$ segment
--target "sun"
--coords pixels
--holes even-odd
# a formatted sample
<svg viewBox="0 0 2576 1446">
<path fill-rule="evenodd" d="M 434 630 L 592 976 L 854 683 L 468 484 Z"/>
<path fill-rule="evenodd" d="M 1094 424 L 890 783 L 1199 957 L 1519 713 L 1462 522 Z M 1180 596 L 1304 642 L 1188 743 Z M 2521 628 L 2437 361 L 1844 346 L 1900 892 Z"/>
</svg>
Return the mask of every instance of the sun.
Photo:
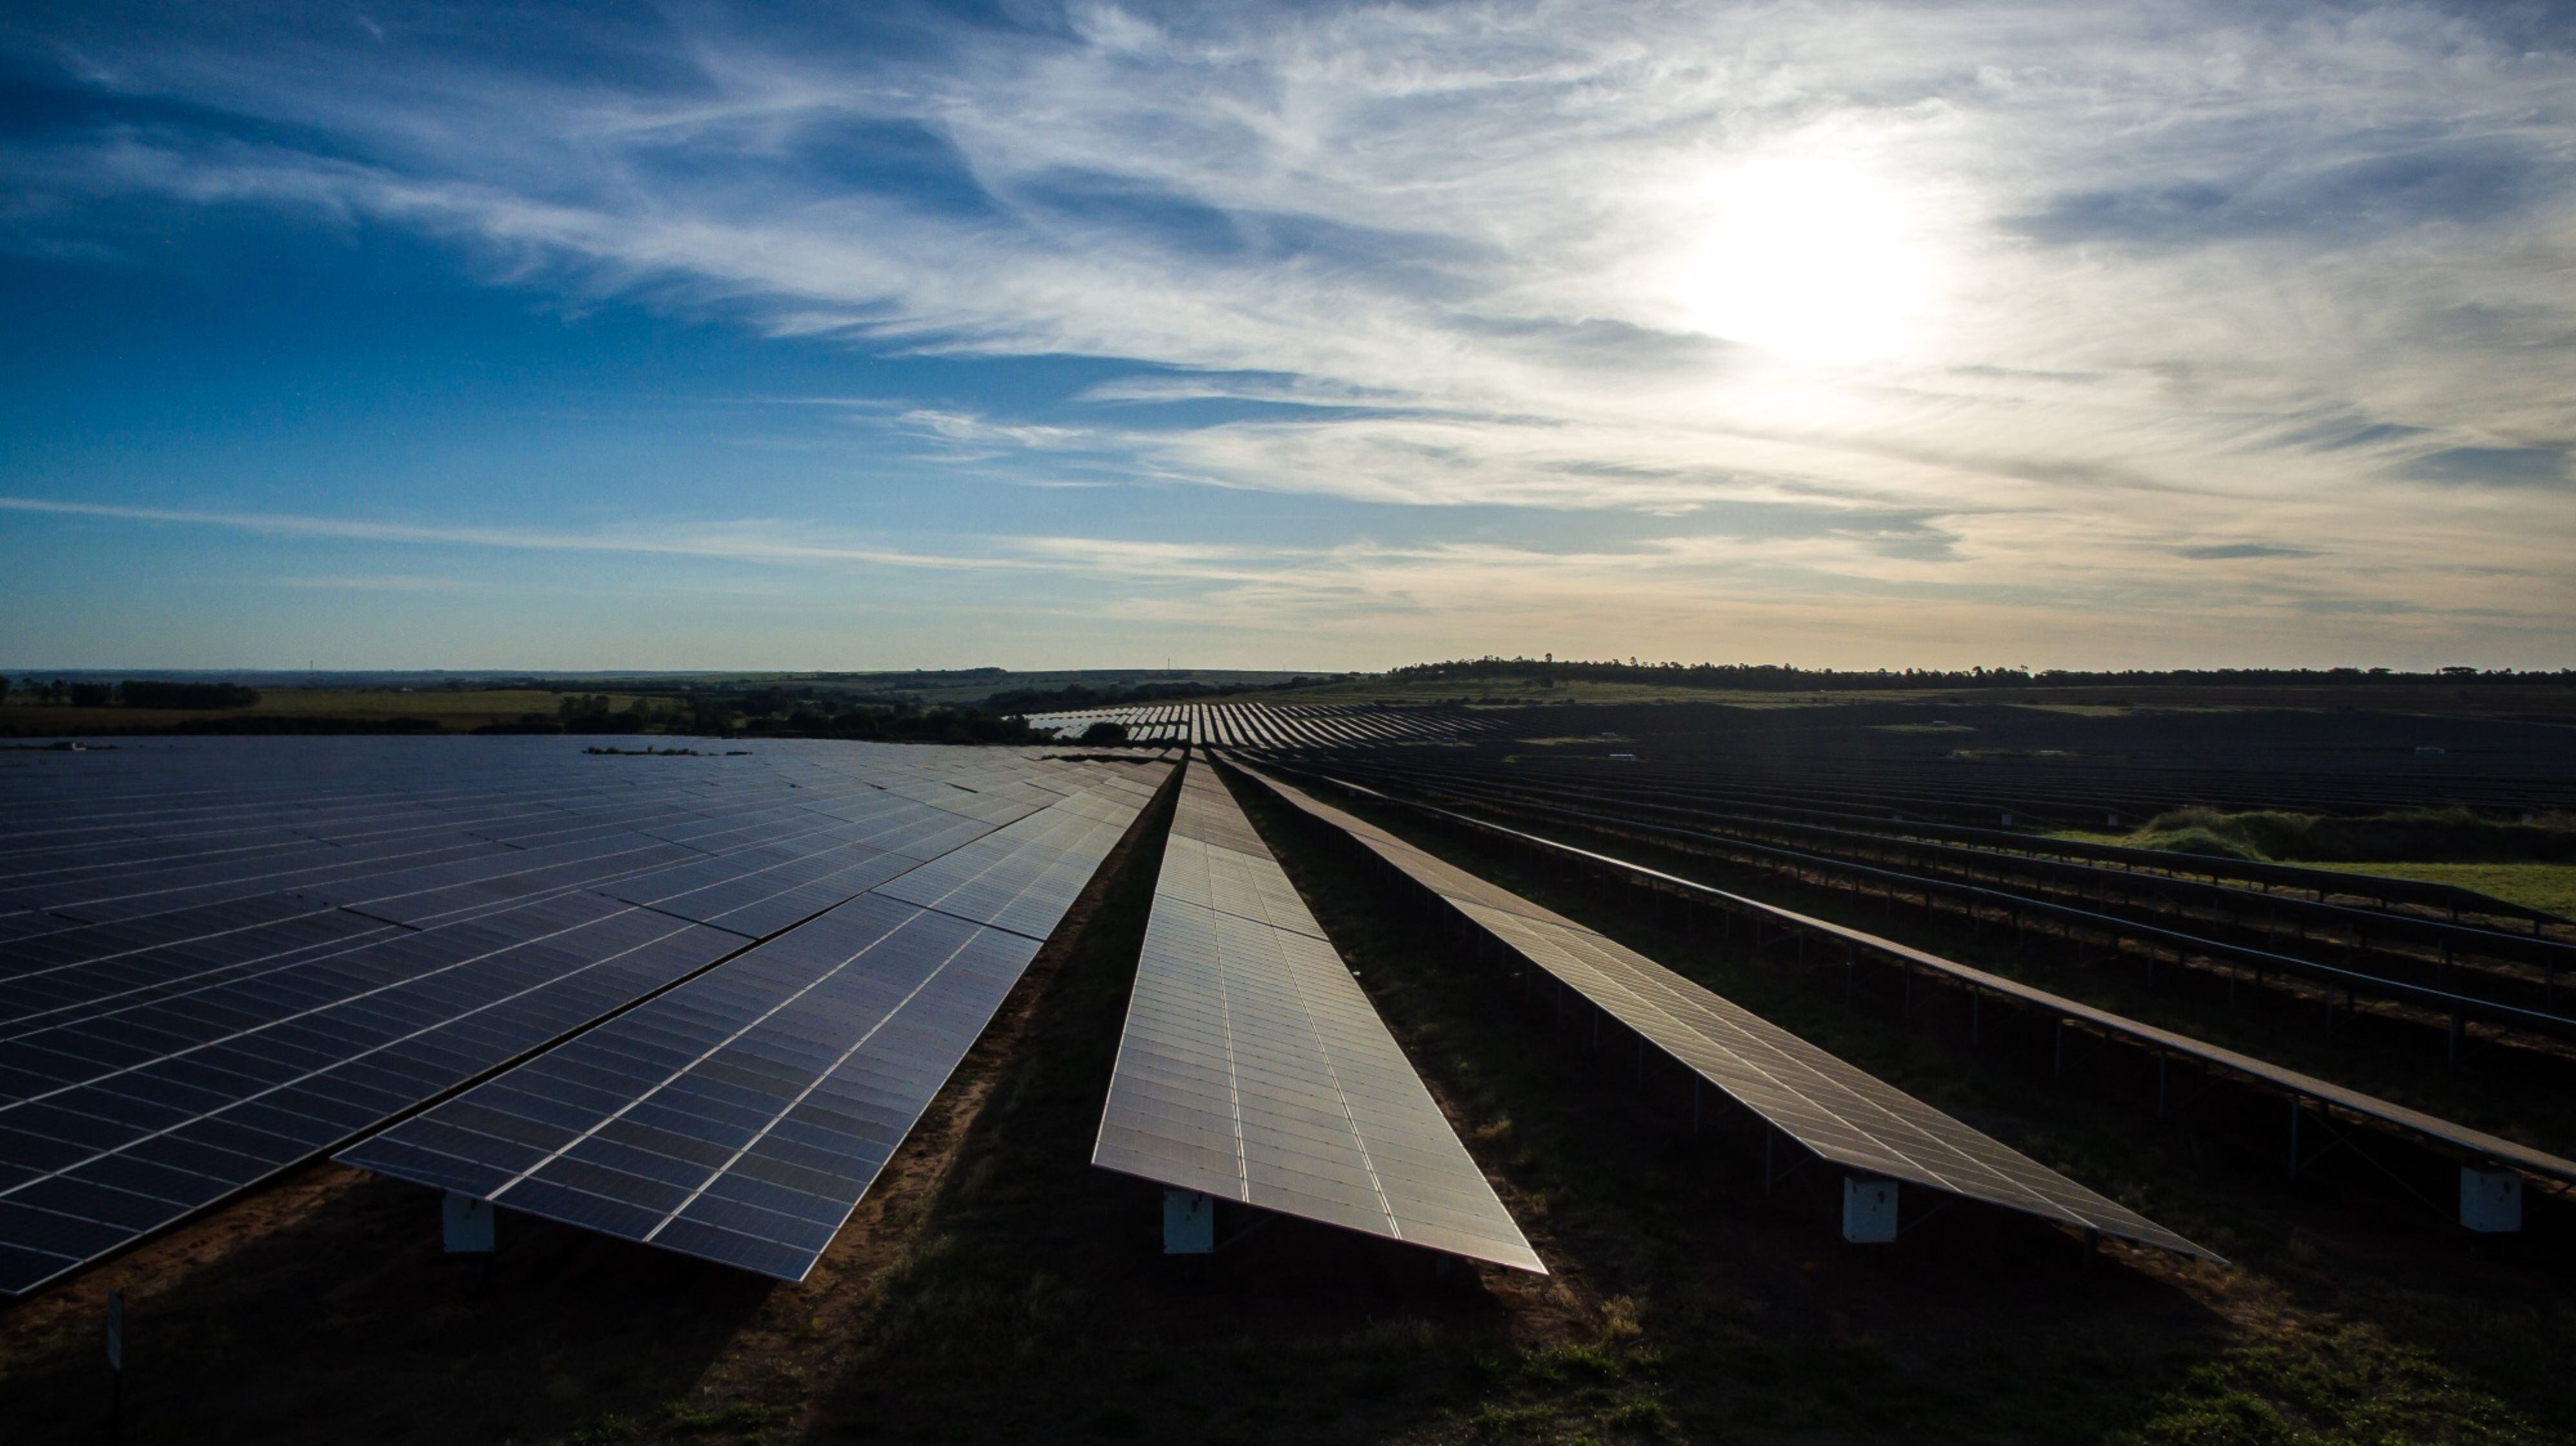
<svg viewBox="0 0 2576 1446">
<path fill-rule="evenodd" d="M 1848 365 L 1892 358 L 1904 352 L 1924 321 L 1932 288 L 1932 257 L 1905 191 L 1858 165 L 1830 159 L 1753 160 L 1726 170 L 1709 181 L 1700 204 L 1707 217 L 1690 245 L 1678 289 L 1686 324 L 1696 330 L 1759 347 L 1785 359 L 1813 365 Z"/>
</svg>

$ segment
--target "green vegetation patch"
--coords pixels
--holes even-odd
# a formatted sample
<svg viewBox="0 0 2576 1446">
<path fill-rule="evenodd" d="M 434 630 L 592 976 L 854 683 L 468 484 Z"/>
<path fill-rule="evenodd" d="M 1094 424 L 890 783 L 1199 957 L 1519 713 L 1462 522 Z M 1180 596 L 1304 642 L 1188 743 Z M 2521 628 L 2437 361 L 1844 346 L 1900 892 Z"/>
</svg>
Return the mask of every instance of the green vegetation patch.
<svg viewBox="0 0 2576 1446">
<path fill-rule="evenodd" d="M 2313 866 L 2339 871 L 2451 885 L 2563 917 L 2576 917 L 2576 863 L 2372 861 L 2355 863 L 2323 862 Z"/>
<path fill-rule="evenodd" d="M 2328 817 L 2282 812 L 2227 812 L 2206 808 L 2186 808 L 2161 815 L 2117 842 L 2178 852 L 2256 860 L 2351 865 L 2375 860 L 2576 862 L 2576 826 L 2558 817 L 2519 823 L 2483 817 L 2465 809 L 2421 810 L 2357 818 Z"/>
</svg>

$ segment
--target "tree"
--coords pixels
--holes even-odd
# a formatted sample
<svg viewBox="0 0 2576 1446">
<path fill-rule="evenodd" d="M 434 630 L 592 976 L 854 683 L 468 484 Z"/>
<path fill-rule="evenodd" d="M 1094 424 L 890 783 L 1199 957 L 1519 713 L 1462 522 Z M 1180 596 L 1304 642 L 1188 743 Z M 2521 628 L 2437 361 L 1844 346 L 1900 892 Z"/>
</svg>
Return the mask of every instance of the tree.
<svg viewBox="0 0 2576 1446">
<path fill-rule="evenodd" d="M 259 701 L 261 695 L 254 689 L 230 683 L 198 683 L 127 680 L 118 685 L 118 696 L 125 706 L 168 709 L 230 709 L 251 707 Z"/>
<path fill-rule="evenodd" d="M 1085 729 L 1079 739 L 1080 743 L 1095 745 L 1124 745 L 1128 740 L 1129 734 L 1125 725 L 1114 721 L 1104 720 L 1095 722 Z"/>
</svg>

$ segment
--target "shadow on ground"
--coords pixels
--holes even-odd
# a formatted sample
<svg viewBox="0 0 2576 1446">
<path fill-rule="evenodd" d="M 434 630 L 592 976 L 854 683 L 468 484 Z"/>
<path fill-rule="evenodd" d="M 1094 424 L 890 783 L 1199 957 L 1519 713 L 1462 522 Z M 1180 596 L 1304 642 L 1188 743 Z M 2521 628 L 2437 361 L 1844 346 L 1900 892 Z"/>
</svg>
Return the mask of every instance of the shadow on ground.
<svg viewBox="0 0 2576 1446">
<path fill-rule="evenodd" d="M 151 1442 L 311 1442 L 539 1439 L 572 1431 L 610 1402 L 640 1409 L 686 1391 L 774 1285 L 742 1273 L 520 1216 L 506 1217 L 507 1252 L 495 1265 L 441 1252 L 438 1193 L 323 1164 L 271 1189 L 261 1204 L 293 1210 L 291 1218 L 182 1274 L 185 1233 L 85 1279 L 78 1306 L 38 1299 L 17 1309 L 53 1309 L 42 1342 L 14 1340 L 6 1390 L 10 1442 L 105 1441 L 108 1381 L 98 1331 L 98 1301 L 111 1286 L 128 1291 L 124 1440 Z"/>
</svg>

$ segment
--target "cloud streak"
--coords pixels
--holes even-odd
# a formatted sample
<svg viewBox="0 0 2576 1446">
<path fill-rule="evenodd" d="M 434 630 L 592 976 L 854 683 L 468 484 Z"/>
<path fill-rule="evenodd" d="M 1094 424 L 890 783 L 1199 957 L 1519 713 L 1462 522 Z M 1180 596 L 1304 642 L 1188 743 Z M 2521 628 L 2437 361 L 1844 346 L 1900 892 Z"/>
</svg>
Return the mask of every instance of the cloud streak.
<svg viewBox="0 0 2576 1446">
<path fill-rule="evenodd" d="M 444 545 L 508 550 L 691 557 L 750 563 L 829 563 L 943 570 L 968 570 L 1014 566 L 1008 560 L 968 558 L 793 540 L 783 525 L 758 522 L 674 530 L 631 529 L 614 533 L 574 533 L 548 530 L 384 522 L 287 514 L 138 507 L 0 495 L 0 512 L 226 528 L 276 537 L 419 545 Z"/>
</svg>

